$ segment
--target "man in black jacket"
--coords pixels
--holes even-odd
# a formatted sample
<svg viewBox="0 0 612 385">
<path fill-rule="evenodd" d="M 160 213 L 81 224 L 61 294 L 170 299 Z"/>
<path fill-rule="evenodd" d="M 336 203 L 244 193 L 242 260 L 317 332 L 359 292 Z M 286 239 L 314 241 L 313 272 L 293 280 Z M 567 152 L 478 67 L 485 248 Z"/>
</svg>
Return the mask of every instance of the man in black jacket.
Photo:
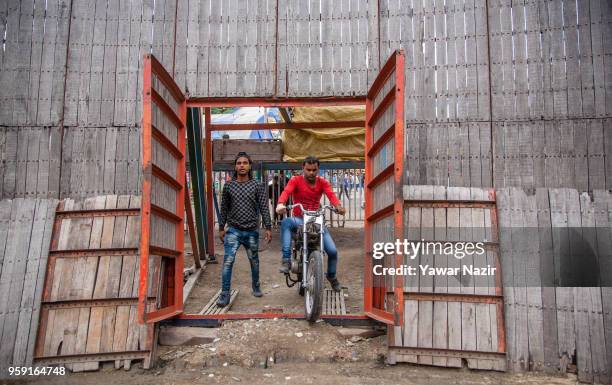
<svg viewBox="0 0 612 385">
<path fill-rule="evenodd" d="M 253 295 L 260 298 L 263 294 L 260 290 L 258 249 L 259 243 L 258 218 L 260 214 L 266 229 L 265 238 L 268 244 L 271 240 L 271 223 L 267 200 L 266 191 L 264 185 L 253 179 L 251 172 L 251 160 L 247 153 L 239 152 L 235 159 L 235 168 L 234 177 L 224 185 L 222 194 L 219 227 L 219 236 L 224 245 L 224 259 L 222 271 L 222 291 L 217 303 L 218 306 L 225 306 L 229 303 L 232 271 L 236 253 L 241 244 L 245 247 L 251 267 L 252 285 Z M 226 231 L 225 227 L 226 223 L 228 227 Z"/>
</svg>

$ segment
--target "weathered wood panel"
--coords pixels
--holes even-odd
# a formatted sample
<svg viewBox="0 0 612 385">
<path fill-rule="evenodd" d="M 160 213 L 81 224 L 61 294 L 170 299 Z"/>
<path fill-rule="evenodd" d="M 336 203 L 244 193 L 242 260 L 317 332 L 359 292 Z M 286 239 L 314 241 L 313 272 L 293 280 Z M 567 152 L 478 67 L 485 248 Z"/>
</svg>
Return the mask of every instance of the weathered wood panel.
<svg viewBox="0 0 612 385">
<path fill-rule="evenodd" d="M 0 200 L 0 256 L 0 291 L 4 294 L 0 300 L 0 378 L 9 378 L 7 367 L 12 366 L 28 366 L 32 364 L 34 342 L 36 338 L 43 287 L 54 216 L 57 199 L 48 199 L 19 198 L 14 200 Z"/>
<path fill-rule="evenodd" d="M 565 373 L 570 365 L 576 365 L 579 381 L 609 384 L 611 375 L 609 362 L 610 340 L 605 334 L 610 322 L 606 312 L 610 297 L 608 273 L 611 262 L 610 247 L 612 240 L 609 223 L 610 213 L 610 191 L 597 189 L 591 194 L 565 188 L 526 190 L 515 188 L 506 188 L 498 190 L 503 278 L 505 301 L 505 316 L 508 333 L 508 352 L 509 368 L 516 371 L 533 370 L 554 373 Z"/>
<path fill-rule="evenodd" d="M 405 211 L 406 224 L 404 238 L 412 242 L 421 242 L 422 249 L 415 255 L 407 255 L 406 265 L 415 268 L 415 272 L 405 278 L 405 312 L 403 340 L 389 339 L 390 353 L 394 360 L 447 367 L 461 367 L 464 359 L 469 368 L 502 370 L 506 368 L 505 348 L 503 344 L 505 330 L 501 319 L 503 300 L 501 293 L 501 279 L 496 279 L 498 273 L 494 272 L 493 276 L 470 275 L 465 273 L 464 266 L 472 266 L 480 268 L 498 267 L 497 226 L 495 220 L 495 198 L 492 190 L 474 188 L 412 185 L 404 187 Z M 481 253 L 450 253 L 442 250 L 450 244 L 456 245 L 462 242 L 484 242 L 490 245 Z M 429 269 L 459 269 L 456 274 L 429 273 Z M 436 242 L 444 246 L 436 250 Z"/>
</svg>

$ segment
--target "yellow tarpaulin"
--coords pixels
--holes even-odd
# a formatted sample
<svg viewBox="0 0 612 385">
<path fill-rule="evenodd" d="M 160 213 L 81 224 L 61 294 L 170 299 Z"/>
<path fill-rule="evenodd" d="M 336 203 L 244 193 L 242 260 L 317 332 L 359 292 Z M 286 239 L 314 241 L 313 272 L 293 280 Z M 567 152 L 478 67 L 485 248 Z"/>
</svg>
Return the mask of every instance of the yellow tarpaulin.
<svg viewBox="0 0 612 385">
<path fill-rule="evenodd" d="M 294 129 L 284 130 L 282 135 L 283 153 L 283 161 L 301 161 L 308 155 L 317 156 L 320 160 L 331 161 L 364 160 L 365 130 L 363 126 L 353 128 L 321 129 Z M 292 122 L 324 122 L 347 121 L 363 121 L 365 117 L 365 107 L 341 106 L 343 107 L 296 107 L 293 112 Z"/>
</svg>

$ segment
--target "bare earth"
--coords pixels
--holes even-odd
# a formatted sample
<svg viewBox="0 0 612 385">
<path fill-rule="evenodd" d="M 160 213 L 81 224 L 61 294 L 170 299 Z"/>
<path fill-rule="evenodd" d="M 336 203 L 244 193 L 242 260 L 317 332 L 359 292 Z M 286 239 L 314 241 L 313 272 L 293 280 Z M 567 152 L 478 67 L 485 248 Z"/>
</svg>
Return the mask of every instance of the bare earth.
<svg viewBox="0 0 612 385">
<path fill-rule="evenodd" d="M 384 363 L 385 345 L 385 335 L 369 339 L 347 339 L 341 336 L 334 327 L 323 323 L 309 324 L 305 321 L 271 319 L 226 322 L 219 330 L 219 339 L 209 344 L 186 347 L 159 347 L 160 358 L 156 367 L 147 371 L 140 369 L 140 364 L 134 366 L 131 371 L 113 370 L 112 364 L 98 372 L 70 374 L 64 377 L 40 378 L 29 382 L 39 384 L 78 384 L 89 385 L 112 384 L 239 384 L 326 384 L 335 385 L 358 384 L 416 384 L 439 385 L 464 384 L 576 384 L 575 377 L 564 378 L 543 376 L 538 374 L 511 374 L 460 369 L 448 369 L 400 364 L 391 367 Z"/>
</svg>

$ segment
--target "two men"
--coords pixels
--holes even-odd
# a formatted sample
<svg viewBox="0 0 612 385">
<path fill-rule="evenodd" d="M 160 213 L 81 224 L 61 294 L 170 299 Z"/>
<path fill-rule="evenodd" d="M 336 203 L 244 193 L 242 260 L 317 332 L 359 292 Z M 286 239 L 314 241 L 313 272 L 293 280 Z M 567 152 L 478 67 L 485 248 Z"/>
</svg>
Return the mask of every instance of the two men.
<svg viewBox="0 0 612 385">
<path fill-rule="evenodd" d="M 308 156 L 303 162 L 303 175 L 291 178 L 278 200 L 276 212 L 280 214 L 286 214 L 285 204 L 292 194 L 294 204 L 301 203 L 306 210 L 317 210 L 320 205 L 320 199 L 324 193 L 340 215 L 344 215 L 345 211 L 327 180 L 318 176 L 320 163 L 317 157 Z M 290 269 L 291 243 L 291 234 L 303 225 L 303 215 L 300 208 L 294 208 L 292 217 L 285 218 L 281 223 L 282 261 L 280 271 L 287 274 Z M 324 249 L 328 257 L 327 278 L 333 289 L 338 292 L 342 289 L 336 276 L 337 256 L 337 250 L 328 228 L 323 228 L 323 241 Z"/>
<path fill-rule="evenodd" d="M 234 177 L 223 186 L 219 225 L 219 236 L 224 245 L 224 259 L 222 271 L 222 291 L 217 303 L 218 306 L 225 306 L 229 303 L 232 271 L 237 251 L 241 244 L 245 247 L 251 268 L 252 288 L 254 297 L 262 297 L 259 279 L 259 266 L 258 249 L 259 243 L 258 220 L 260 214 L 266 229 L 265 238 L 268 244 L 271 240 L 271 222 L 266 193 L 264 185 L 252 178 L 251 167 L 252 161 L 246 152 L 238 152 L 234 162 L 235 166 Z M 225 227 L 226 223 L 228 227 L 226 231 Z"/>
<path fill-rule="evenodd" d="M 222 272 L 222 292 L 216 305 L 225 306 L 229 303 L 232 271 L 236 253 L 241 244 L 245 247 L 251 267 L 253 296 L 262 297 L 259 279 L 258 238 L 258 220 L 260 214 L 266 229 L 265 236 L 267 242 L 271 242 L 271 222 L 264 185 L 254 180 L 251 175 L 251 158 L 244 152 L 239 152 L 235 159 L 235 171 L 233 179 L 226 183 L 223 188 L 219 226 L 219 237 L 224 243 L 224 260 Z M 276 213 L 281 215 L 286 213 L 285 204 L 291 195 L 294 203 L 300 203 L 308 210 L 315 210 L 319 208 L 321 196 L 325 193 L 338 212 L 343 215 L 345 210 L 332 190 L 328 181 L 318 176 L 319 168 L 319 160 L 314 157 L 307 157 L 303 163 L 303 175 L 291 177 L 279 198 Z M 293 217 L 285 218 L 281 223 L 282 260 L 281 272 L 290 272 L 291 235 L 303 222 L 301 209 L 295 207 Z M 324 228 L 323 240 L 328 259 L 327 278 L 335 291 L 341 291 L 341 285 L 336 277 L 337 249 L 328 229 Z M 227 223 L 228 229 L 224 229 Z"/>
</svg>

